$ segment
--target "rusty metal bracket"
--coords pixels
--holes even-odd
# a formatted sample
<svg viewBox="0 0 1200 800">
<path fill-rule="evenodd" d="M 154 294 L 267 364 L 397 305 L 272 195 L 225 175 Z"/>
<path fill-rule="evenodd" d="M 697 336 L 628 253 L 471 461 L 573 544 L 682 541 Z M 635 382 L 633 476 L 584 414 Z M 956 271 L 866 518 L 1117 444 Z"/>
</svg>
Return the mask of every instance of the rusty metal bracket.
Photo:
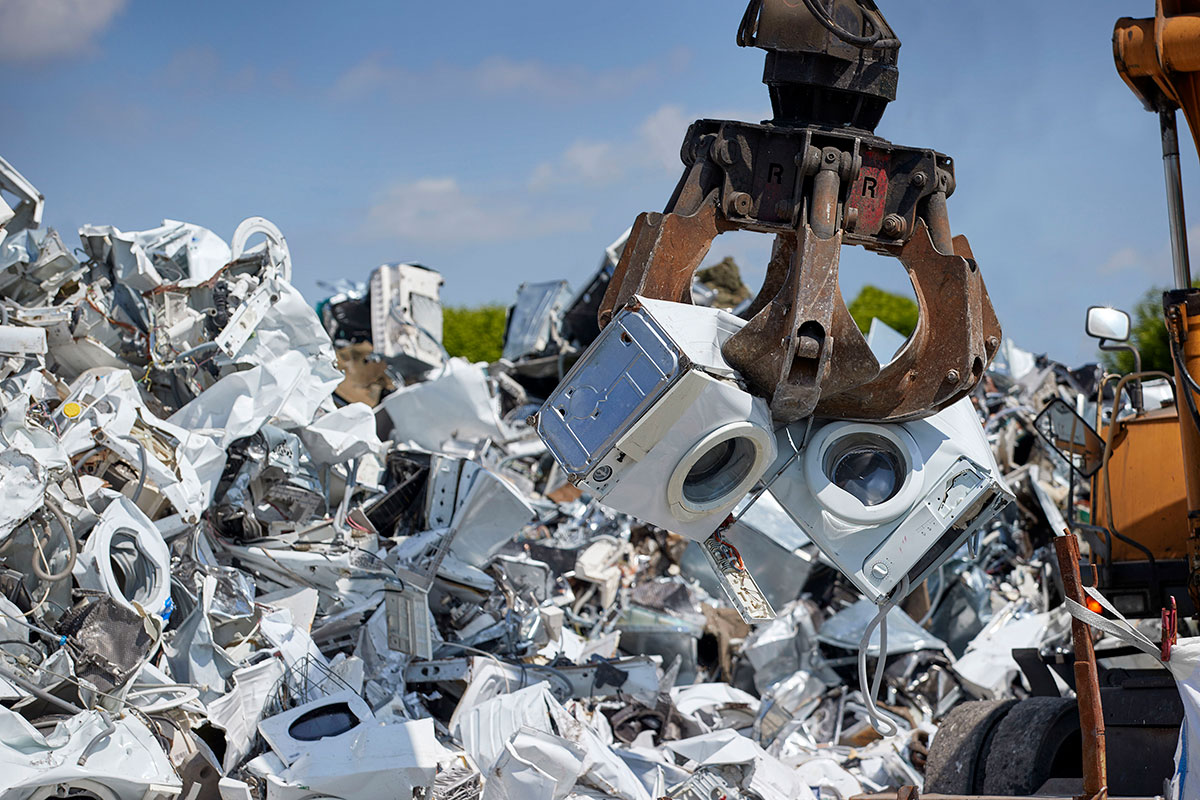
<svg viewBox="0 0 1200 800">
<path fill-rule="evenodd" d="M 817 408 L 818 416 L 868 420 L 872 419 L 903 420 L 914 419 L 943 408 L 966 396 L 981 379 L 985 368 L 999 347 L 1001 330 L 976 263 L 963 236 L 954 238 L 955 255 L 942 254 L 935 246 L 923 219 L 900 254 L 900 261 L 908 271 L 923 311 L 915 331 L 895 358 L 872 380 L 840 394 L 826 394 Z"/>
<path fill-rule="evenodd" d="M 1101 701 L 1096 659 L 1089 624 L 1076 617 L 1072 617 L 1072 636 L 1075 660 L 1076 691 L 1082 738 L 1084 790 L 1083 798 L 1106 798 L 1108 789 L 1106 754 L 1106 730 Z M 1080 556 L 1078 541 L 1073 533 L 1068 531 L 1054 540 L 1065 596 L 1082 605 L 1086 603 L 1079 564 Z"/>
</svg>

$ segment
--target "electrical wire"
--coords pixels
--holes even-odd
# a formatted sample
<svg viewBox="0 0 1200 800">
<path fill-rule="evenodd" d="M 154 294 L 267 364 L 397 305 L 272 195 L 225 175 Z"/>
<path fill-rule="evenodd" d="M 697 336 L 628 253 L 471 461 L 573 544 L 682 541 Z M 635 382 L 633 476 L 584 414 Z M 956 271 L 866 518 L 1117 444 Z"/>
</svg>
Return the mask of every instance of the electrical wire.
<svg viewBox="0 0 1200 800">
<path fill-rule="evenodd" d="M 36 697 L 44 701 L 64 710 L 73 715 L 84 713 L 83 709 L 52 694 L 41 687 L 10 670 L 0 663 L 0 675 Z M 57 674 L 40 667 L 35 667 L 51 674 Z"/>
<path fill-rule="evenodd" d="M 51 585 L 47 585 L 42 596 L 33 606 L 28 612 L 21 612 L 21 616 L 27 618 L 39 612 L 46 603 L 53 587 Z M 4 615 L 9 617 L 9 619 L 16 619 L 8 615 Z"/>
<path fill-rule="evenodd" d="M 43 522 L 46 528 L 45 540 L 41 539 L 32 526 L 32 520 L 29 528 L 36 554 L 31 560 L 31 571 L 46 585 L 42 596 L 28 612 L 21 612 L 21 616 L 27 618 L 39 612 L 48 600 L 54 584 L 70 576 L 77 559 L 77 545 L 70 525 L 58 504 L 50 495 L 45 495 L 44 503 L 56 517 L 63 528 L 67 541 L 69 552 L 68 563 L 62 572 L 55 574 L 50 572 L 49 562 L 46 557 L 44 548 L 53 533 L 48 522 Z M 13 538 L 11 534 L 0 546 L 0 554 L 12 546 Z M 41 564 L 37 563 L 40 557 Z"/>
<path fill-rule="evenodd" d="M 950 587 L 950 581 L 947 580 L 945 573 L 945 562 L 939 566 L 937 571 L 938 581 L 938 586 L 935 595 L 930 601 L 928 609 L 922 618 L 918 623 L 919 627 L 923 627 L 930 621 L 942 600 L 947 593 Z"/>
<path fill-rule="evenodd" d="M 91 685 L 84 683 L 74 676 L 61 674 L 42 665 L 30 664 L 31 668 L 50 676 L 71 684 L 80 689 L 109 699 L 132 710 L 138 709 L 134 705 L 128 702 L 122 697 L 102 691 Z M 84 711 L 72 705 L 73 713 L 81 713 Z"/>
<path fill-rule="evenodd" d="M 38 558 L 33 559 L 31 563 L 33 573 L 40 580 L 47 583 L 56 583 L 70 577 L 77 560 L 78 548 L 71 525 L 61 508 L 51 495 L 46 494 L 44 498 L 44 506 L 56 519 L 61 527 L 68 546 L 68 558 L 66 566 L 59 573 L 51 573 L 49 562 L 46 557 L 42 542 L 32 530 L 34 543 Z M 52 531 L 49 521 L 43 522 L 46 529 L 48 542 Z M 40 557 L 41 566 L 37 563 Z"/>
<path fill-rule="evenodd" d="M 543 671 L 559 679 L 563 684 L 565 688 L 563 696 L 565 698 L 570 697 L 574 690 L 574 686 L 567 675 L 560 670 L 549 665 L 539 664 L 528 664 L 521 662 L 515 665 L 521 667 L 524 674 L 525 670 Z M 523 677 L 522 684 L 526 682 Z"/>
<path fill-rule="evenodd" d="M 860 687 L 872 727 L 884 738 L 896 735 L 899 731 L 898 726 L 890 719 L 884 716 L 877 706 L 876 698 L 881 687 L 887 659 L 887 615 L 907 596 L 909 589 L 909 579 L 907 574 L 902 581 L 898 591 L 884 603 L 880 605 L 876 616 L 869 622 L 859 643 L 858 668 Z M 879 648 L 874 676 L 868 687 L 867 672 L 867 658 L 871 635 L 875 629 L 879 628 Z"/>
<path fill-rule="evenodd" d="M 504 670 L 505 664 L 500 658 L 493 653 L 478 648 L 455 642 L 442 642 L 438 648 L 447 646 L 461 649 L 465 651 L 475 653 L 491 659 L 502 669 L 502 676 L 505 682 L 506 692 L 511 692 L 511 686 L 506 670 Z"/>
<path fill-rule="evenodd" d="M 0 639 L 0 653 L 4 653 L 10 655 L 19 662 L 22 657 L 24 657 L 31 663 L 35 663 L 39 664 L 44 662 L 46 656 L 40 648 L 27 640 L 17 639 Z M 12 645 L 25 648 L 32 652 L 32 657 L 27 654 L 24 656 L 10 654 L 5 648 Z"/>
</svg>

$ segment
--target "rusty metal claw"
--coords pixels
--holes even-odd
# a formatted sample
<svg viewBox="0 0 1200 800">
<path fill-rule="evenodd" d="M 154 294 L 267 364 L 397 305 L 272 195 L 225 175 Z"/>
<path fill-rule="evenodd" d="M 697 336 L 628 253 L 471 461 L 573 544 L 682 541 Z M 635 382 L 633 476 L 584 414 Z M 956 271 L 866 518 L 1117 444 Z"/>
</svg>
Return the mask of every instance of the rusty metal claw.
<svg viewBox="0 0 1200 800">
<path fill-rule="evenodd" d="M 763 124 L 701 119 L 691 124 L 680 152 L 686 169 L 664 212 L 639 215 L 598 312 L 601 327 L 637 295 L 690 304 L 692 280 L 717 235 L 730 230 L 748 230 L 776 236 L 764 286 L 743 314 L 748 323 L 723 344 L 723 354 L 756 394 L 767 399 L 777 425 L 812 416 L 869 421 L 905 421 L 931 415 L 969 394 L 1000 345 L 1000 327 L 966 239 L 952 237 L 947 202 L 955 187 L 953 159 L 929 149 L 897 146 L 873 134 L 874 126 L 895 94 L 897 41 L 876 8 L 865 18 L 855 3 L 843 23 L 861 29 L 857 37 L 872 46 L 847 48 L 813 13 L 811 6 L 784 0 L 751 0 L 738 41 L 768 51 L 764 80 L 770 88 L 775 118 Z M 921 310 L 917 328 L 899 354 L 882 369 L 848 312 L 837 281 L 841 245 L 856 245 L 899 258 L 910 275 Z"/>
<path fill-rule="evenodd" d="M 844 390 L 874 378 L 880 367 L 846 308 L 838 282 L 838 266 L 842 237 L 840 232 L 825 240 L 819 237 L 805 224 L 798 233 L 798 246 L 791 249 L 791 263 L 780 290 L 749 322 L 726 342 L 722 352 L 731 365 L 738 369 L 756 392 L 768 398 L 774 421 L 781 424 L 811 416 L 823 392 Z"/>
<path fill-rule="evenodd" d="M 718 223 L 717 195 L 715 191 L 701 203 L 695 214 L 665 213 L 643 213 L 638 216 L 602 303 L 599 318 L 601 328 L 609 322 L 615 309 L 622 307 L 636 295 L 691 304 L 692 277 L 707 254 L 716 235 L 721 232 Z"/>
<path fill-rule="evenodd" d="M 826 393 L 816 408 L 817 416 L 876 421 L 902 421 L 920 418 L 942 409 L 964 397 L 976 385 L 999 346 L 1001 331 L 975 260 L 959 254 L 943 254 L 935 248 L 923 219 L 898 256 L 911 277 L 921 311 L 919 324 L 905 345 L 874 379 L 838 394 Z M 959 253 L 970 253 L 964 237 L 957 237 L 954 244 Z"/>
</svg>

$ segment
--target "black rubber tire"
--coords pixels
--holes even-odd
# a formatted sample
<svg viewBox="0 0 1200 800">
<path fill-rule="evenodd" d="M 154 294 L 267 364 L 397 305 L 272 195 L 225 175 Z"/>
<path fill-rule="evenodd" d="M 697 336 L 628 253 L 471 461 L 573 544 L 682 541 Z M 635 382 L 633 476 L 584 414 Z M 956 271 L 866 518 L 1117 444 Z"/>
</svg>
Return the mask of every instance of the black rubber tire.
<svg viewBox="0 0 1200 800">
<path fill-rule="evenodd" d="M 1051 775 L 1063 746 L 1078 748 L 1080 726 L 1075 698 L 1049 697 L 1032 697 L 1018 703 L 997 726 L 988 749 L 983 790 L 984 794 L 1025 796 L 1036 792 L 1050 777 L 1069 777 Z M 1073 754 L 1074 769 L 1081 770 L 1079 758 Z"/>
<path fill-rule="evenodd" d="M 925 773 L 924 791 L 928 793 L 953 794 L 975 794 L 982 791 L 985 759 L 994 732 L 1005 716 L 1017 703 L 1013 700 L 998 701 L 977 701 L 964 703 L 954 708 L 943 720 L 930 744 Z"/>
</svg>

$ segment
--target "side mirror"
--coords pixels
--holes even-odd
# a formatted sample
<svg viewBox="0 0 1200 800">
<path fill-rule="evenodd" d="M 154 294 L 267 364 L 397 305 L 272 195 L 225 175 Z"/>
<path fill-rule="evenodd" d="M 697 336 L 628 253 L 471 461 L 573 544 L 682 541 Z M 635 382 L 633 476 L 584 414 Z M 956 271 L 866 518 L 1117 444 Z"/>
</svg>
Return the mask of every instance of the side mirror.
<svg viewBox="0 0 1200 800">
<path fill-rule="evenodd" d="M 1092 306 L 1087 310 L 1086 333 L 1090 336 L 1117 342 L 1124 342 L 1129 339 L 1131 327 L 1130 316 L 1124 311 L 1110 307 Z"/>
<path fill-rule="evenodd" d="M 1134 373 L 1142 373 L 1141 355 L 1136 347 L 1128 343 L 1131 330 L 1130 316 L 1125 311 L 1110 307 L 1093 306 L 1088 308 L 1086 324 L 1086 333 L 1090 336 L 1100 339 L 1099 349 L 1106 352 L 1127 351 L 1133 355 L 1134 365 Z M 1131 402 L 1136 412 L 1140 414 L 1144 410 L 1141 383 L 1140 378 L 1129 386 Z"/>
<path fill-rule="evenodd" d="M 1092 427 L 1068 404 L 1060 398 L 1054 398 L 1035 419 L 1035 429 L 1082 477 L 1090 477 L 1100 468 L 1103 456 L 1104 442 Z"/>
</svg>

